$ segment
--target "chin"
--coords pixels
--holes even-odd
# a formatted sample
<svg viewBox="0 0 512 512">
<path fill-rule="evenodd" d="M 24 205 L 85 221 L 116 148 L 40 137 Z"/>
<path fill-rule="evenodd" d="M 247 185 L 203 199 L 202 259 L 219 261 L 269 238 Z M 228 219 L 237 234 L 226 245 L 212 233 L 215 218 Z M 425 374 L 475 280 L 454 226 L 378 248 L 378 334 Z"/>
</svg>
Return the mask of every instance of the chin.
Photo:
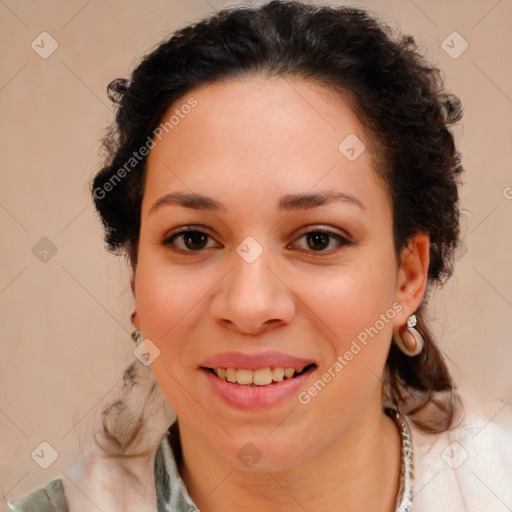
<svg viewBox="0 0 512 512">
<path fill-rule="evenodd" d="M 208 439 L 209 444 L 217 453 L 219 457 L 223 458 L 232 466 L 241 470 L 247 470 L 256 472 L 277 471 L 285 470 L 299 463 L 311 448 L 306 437 L 299 432 L 291 429 L 289 425 L 282 428 L 274 424 L 273 426 L 268 425 L 264 428 L 259 429 L 257 434 L 252 427 L 241 428 L 239 431 L 229 430 L 233 437 L 224 438 L 225 443 L 220 443 L 215 439 Z"/>
<path fill-rule="evenodd" d="M 302 459 L 304 455 L 302 451 L 297 450 L 297 445 L 293 440 L 285 441 L 282 438 L 275 441 L 263 440 L 247 440 L 235 442 L 235 446 L 231 446 L 229 452 L 229 464 L 240 470 L 256 472 L 273 472 L 286 470 L 295 465 Z M 218 454 L 225 457 L 226 452 Z"/>
</svg>

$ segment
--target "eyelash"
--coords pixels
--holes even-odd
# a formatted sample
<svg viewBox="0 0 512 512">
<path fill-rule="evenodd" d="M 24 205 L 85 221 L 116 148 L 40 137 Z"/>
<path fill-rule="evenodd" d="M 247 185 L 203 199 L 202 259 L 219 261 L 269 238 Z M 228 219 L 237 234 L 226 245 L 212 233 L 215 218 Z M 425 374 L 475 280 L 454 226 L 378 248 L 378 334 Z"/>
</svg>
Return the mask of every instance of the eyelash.
<svg viewBox="0 0 512 512">
<path fill-rule="evenodd" d="M 321 228 L 317 228 L 302 234 L 298 239 L 298 240 L 308 235 L 320 233 L 338 241 L 338 247 L 354 244 L 353 242 L 337 233 Z M 178 237 L 182 237 L 184 234 L 191 233 L 199 233 L 205 235 L 211 239 L 214 239 L 207 233 L 192 226 L 187 226 L 186 228 L 166 236 L 162 243 L 165 246 L 173 245 L 173 243 Z M 304 252 L 315 254 L 331 254 L 339 249 L 327 251 L 321 250 L 318 251 L 303 249 Z M 198 250 L 183 249 L 175 247 L 179 251 L 187 253 L 199 253 L 207 249 L 205 248 Z"/>
</svg>

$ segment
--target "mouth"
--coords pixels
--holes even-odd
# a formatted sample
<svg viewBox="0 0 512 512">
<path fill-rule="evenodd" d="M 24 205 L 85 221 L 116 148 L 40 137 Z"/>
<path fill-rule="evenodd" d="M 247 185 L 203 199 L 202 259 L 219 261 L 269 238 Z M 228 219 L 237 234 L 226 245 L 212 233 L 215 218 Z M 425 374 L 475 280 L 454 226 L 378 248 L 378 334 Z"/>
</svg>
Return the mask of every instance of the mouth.
<svg viewBox="0 0 512 512">
<path fill-rule="evenodd" d="M 220 367 L 214 368 L 202 367 L 202 369 L 207 371 L 222 380 L 233 385 L 251 387 L 274 386 L 284 381 L 288 381 L 294 379 L 312 372 L 316 369 L 316 364 L 313 363 L 308 365 L 299 367 L 269 366 L 262 368 L 255 369 L 239 368 L 226 368 Z"/>
<path fill-rule="evenodd" d="M 206 378 L 210 391 L 224 403 L 233 408 L 244 411 L 256 411 L 281 406 L 286 402 L 290 403 L 307 383 L 317 368 L 317 363 L 311 359 L 307 359 L 276 351 L 261 351 L 257 353 L 226 352 L 217 354 L 201 362 L 198 368 Z"/>
</svg>

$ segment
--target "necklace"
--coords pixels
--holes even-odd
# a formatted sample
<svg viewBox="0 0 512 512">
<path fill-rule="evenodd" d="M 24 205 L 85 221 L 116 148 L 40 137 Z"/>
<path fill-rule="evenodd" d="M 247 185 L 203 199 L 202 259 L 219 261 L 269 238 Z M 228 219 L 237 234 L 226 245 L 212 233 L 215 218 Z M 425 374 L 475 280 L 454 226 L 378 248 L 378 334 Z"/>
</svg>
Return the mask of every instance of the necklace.
<svg viewBox="0 0 512 512">
<path fill-rule="evenodd" d="M 399 490 L 397 495 L 395 512 L 412 512 L 413 486 L 414 475 L 413 452 L 410 429 L 405 419 L 398 411 L 389 408 L 384 411 L 395 423 L 399 431 L 401 442 L 401 464 Z"/>
</svg>

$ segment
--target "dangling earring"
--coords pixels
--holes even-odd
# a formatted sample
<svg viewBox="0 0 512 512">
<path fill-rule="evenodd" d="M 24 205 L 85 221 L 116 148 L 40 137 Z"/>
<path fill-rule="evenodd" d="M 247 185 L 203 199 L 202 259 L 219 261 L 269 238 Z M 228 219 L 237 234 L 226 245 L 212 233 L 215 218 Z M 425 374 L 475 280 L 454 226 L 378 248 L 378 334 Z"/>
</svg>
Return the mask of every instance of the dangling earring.
<svg viewBox="0 0 512 512">
<path fill-rule="evenodd" d="M 132 338 L 135 343 L 139 343 L 141 340 L 141 331 L 137 328 L 131 335 Z M 135 321 L 135 320 L 137 316 L 137 311 L 136 310 L 131 314 L 130 318 L 132 323 L 136 328 Z"/>
<path fill-rule="evenodd" d="M 423 336 L 415 327 L 417 323 L 417 318 L 415 313 L 408 318 L 405 328 L 401 332 L 393 334 L 393 339 L 395 343 L 404 354 L 410 357 L 414 357 L 421 353 L 424 347 L 425 343 Z"/>
<path fill-rule="evenodd" d="M 141 331 L 138 329 L 131 333 L 132 338 L 135 343 L 139 343 L 140 342 L 142 337 L 141 335 Z"/>
</svg>

